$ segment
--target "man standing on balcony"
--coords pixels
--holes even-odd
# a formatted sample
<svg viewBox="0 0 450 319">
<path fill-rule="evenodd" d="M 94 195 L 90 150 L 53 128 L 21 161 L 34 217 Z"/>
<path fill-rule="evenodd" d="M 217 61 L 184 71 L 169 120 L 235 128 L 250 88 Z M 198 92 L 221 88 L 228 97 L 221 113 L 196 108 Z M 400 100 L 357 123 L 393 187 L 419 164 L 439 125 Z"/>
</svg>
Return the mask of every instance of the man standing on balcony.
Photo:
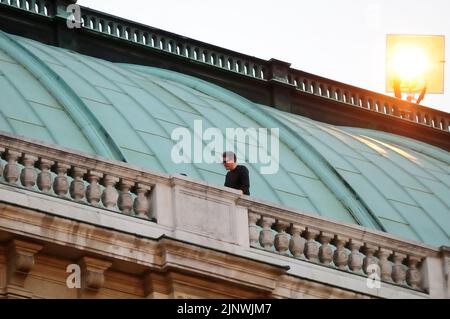
<svg viewBox="0 0 450 319">
<path fill-rule="evenodd" d="M 226 177 L 224 186 L 229 187 L 236 189 L 242 190 L 243 194 L 250 195 L 249 188 L 250 188 L 249 175 L 249 171 L 245 166 L 236 164 L 237 161 L 236 154 L 230 151 L 226 151 L 228 152 L 223 152 L 223 163 L 224 167 L 228 170 Z"/>
</svg>

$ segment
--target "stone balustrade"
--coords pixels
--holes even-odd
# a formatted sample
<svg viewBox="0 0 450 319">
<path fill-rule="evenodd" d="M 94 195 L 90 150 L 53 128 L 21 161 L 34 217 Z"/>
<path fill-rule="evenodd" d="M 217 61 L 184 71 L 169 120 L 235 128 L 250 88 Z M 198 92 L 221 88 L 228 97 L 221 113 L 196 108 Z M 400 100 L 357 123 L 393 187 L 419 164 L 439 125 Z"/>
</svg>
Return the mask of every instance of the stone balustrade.
<svg viewBox="0 0 450 319">
<path fill-rule="evenodd" d="M 243 75 L 263 80 L 267 79 L 267 70 L 266 61 L 234 52 L 202 42 L 180 36 L 175 34 L 130 21 L 125 20 L 87 8 L 82 7 L 81 23 L 84 28 L 141 45 L 202 63 L 206 64 Z"/>
<path fill-rule="evenodd" d="M 291 68 L 289 63 L 283 63 L 288 66 L 285 70 L 276 68 L 280 61 L 272 59 L 267 61 L 191 39 L 144 25 L 122 19 L 87 8 L 82 7 L 82 16 L 81 21 L 84 28 L 158 50 L 192 60 L 258 80 L 263 81 L 269 81 L 273 80 L 291 85 L 295 89 L 304 93 L 308 93 L 371 111 L 413 122 L 444 131 L 450 132 L 450 118 L 447 113 L 410 103 L 409 102 L 321 77 Z"/>
<path fill-rule="evenodd" d="M 356 87 L 304 72 L 298 70 L 290 69 L 287 78 L 288 83 L 294 86 L 300 91 L 336 101 L 365 109 L 386 115 L 393 116 L 437 129 L 450 132 L 450 116 L 446 113 L 435 110 L 392 97 Z"/>
<path fill-rule="evenodd" d="M 0 182 L 53 196 L 59 197 L 88 205 L 94 206 L 145 219 L 152 219 L 149 201 L 150 192 L 155 182 L 150 181 L 139 178 L 142 172 L 125 169 L 120 166 L 94 158 L 87 158 L 77 154 L 39 145 L 21 143 L 11 137 L 2 135 L 0 146 Z"/>
<path fill-rule="evenodd" d="M 54 11 L 52 10 L 53 6 L 53 2 L 49 0 L 0 0 L 0 4 L 2 4 L 14 7 L 44 16 L 52 16 Z"/>
<path fill-rule="evenodd" d="M 417 290 L 424 291 L 421 275 L 421 267 L 426 257 L 435 257 L 439 253 L 435 248 L 418 243 L 414 245 L 386 233 L 375 231 L 368 231 L 359 226 L 342 224 L 324 220 L 320 218 L 271 207 L 251 207 L 247 200 L 240 200 L 249 207 L 248 219 L 249 223 L 249 242 L 251 247 L 289 257 L 314 263 L 359 275 L 366 276 L 386 282 Z"/>
<path fill-rule="evenodd" d="M 221 249 L 232 246 L 245 254 L 264 254 L 267 260 L 267 253 L 277 260 L 277 255 L 283 256 L 282 264 L 289 258 L 293 264 L 307 262 L 363 277 L 377 278 L 400 288 L 412 289 L 418 292 L 428 292 L 430 285 L 429 276 L 440 257 L 440 249 L 422 243 L 408 241 L 387 233 L 368 229 L 361 226 L 345 224 L 261 201 L 241 194 L 237 191 L 211 185 L 177 175 L 172 176 L 140 169 L 127 164 L 77 152 L 57 146 L 15 136 L 4 132 L 0 132 L 0 183 L 23 191 L 29 196 L 34 193 L 42 199 L 42 194 L 55 198 L 55 202 L 62 199 L 78 203 L 71 210 L 84 209 L 79 204 L 99 209 L 138 218 L 131 220 L 127 217 L 120 221 L 105 225 L 109 227 L 124 227 L 145 236 L 152 234 L 157 237 L 166 234 L 182 240 Z M 432 260 L 426 268 L 422 266 Z M 17 205 L 27 205 L 24 201 Z"/>
<path fill-rule="evenodd" d="M 447 113 L 367 90 L 291 68 L 290 64 L 272 59 L 268 61 L 233 51 L 128 20 L 81 6 L 81 25 L 84 30 L 131 42 L 137 45 L 192 61 L 229 72 L 252 78 L 256 81 L 273 81 L 282 83 L 300 92 L 313 95 L 385 115 L 412 122 L 446 132 L 450 132 L 450 117 Z M 59 18 L 63 17 L 66 12 L 65 6 L 71 1 L 63 1 L 59 4 L 54 0 L 0 0 L 0 5 L 11 6 L 33 13 L 53 18 L 60 12 Z"/>
</svg>

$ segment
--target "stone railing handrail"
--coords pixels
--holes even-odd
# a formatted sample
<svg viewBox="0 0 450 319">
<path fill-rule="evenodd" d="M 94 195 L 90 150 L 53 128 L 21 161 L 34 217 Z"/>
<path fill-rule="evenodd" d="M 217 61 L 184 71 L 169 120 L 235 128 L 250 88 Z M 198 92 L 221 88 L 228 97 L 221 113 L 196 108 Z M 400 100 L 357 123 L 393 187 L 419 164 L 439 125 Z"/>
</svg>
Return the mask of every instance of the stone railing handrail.
<svg viewBox="0 0 450 319">
<path fill-rule="evenodd" d="M 99 207 L 146 219 L 152 219 L 152 214 L 150 210 L 149 199 L 153 186 L 158 183 L 169 184 L 169 178 L 163 174 L 154 174 L 144 173 L 140 168 L 133 168 L 127 164 L 109 160 L 92 155 L 76 153 L 72 150 L 52 145 L 48 145 L 31 139 L 18 138 L 5 132 L 0 132 L 0 178 L 5 183 L 50 195 L 56 196 L 92 206 Z M 6 163 L 3 168 L 1 159 L 5 159 Z"/>
<path fill-rule="evenodd" d="M 242 198 L 237 202 L 248 208 L 250 246 L 289 257 L 300 259 L 350 272 L 356 274 L 368 276 L 375 271 L 381 280 L 418 290 L 423 290 L 424 284 L 421 280 L 421 267 L 424 260 L 428 257 L 438 257 L 440 252 L 437 248 L 417 242 L 406 241 L 393 235 L 374 230 L 368 230 L 362 226 L 345 224 L 302 213 L 275 205 L 270 203 L 264 204 L 260 202 L 256 203 L 250 199 Z"/>
<path fill-rule="evenodd" d="M 289 86 L 301 92 L 317 96 L 382 114 L 392 116 L 443 131 L 450 132 L 450 114 L 437 110 L 408 102 L 403 100 L 367 90 L 312 74 L 291 68 L 289 63 L 272 59 L 268 61 L 240 53 L 152 27 L 81 6 L 81 22 L 83 29 L 124 40 L 185 59 L 234 73 L 260 81 L 275 81 Z M 16 7 L 32 13 L 50 17 L 58 16 L 63 18 L 66 11 L 65 7 L 57 7 L 55 0 L 0 0 L 0 4 Z M 64 6 L 75 1 L 60 1 L 60 6 Z"/>
</svg>

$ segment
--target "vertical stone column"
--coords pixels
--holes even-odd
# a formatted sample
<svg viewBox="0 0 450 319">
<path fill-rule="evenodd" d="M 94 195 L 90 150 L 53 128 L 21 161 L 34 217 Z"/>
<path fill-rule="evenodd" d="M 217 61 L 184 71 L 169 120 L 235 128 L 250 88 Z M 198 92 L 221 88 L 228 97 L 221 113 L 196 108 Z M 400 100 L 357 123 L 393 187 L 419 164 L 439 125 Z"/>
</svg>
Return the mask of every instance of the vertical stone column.
<svg viewBox="0 0 450 319">
<path fill-rule="evenodd" d="M 392 250 L 381 248 L 379 248 L 378 252 L 377 250 L 377 255 L 379 259 L 379 263 L 381 276 L 381 280 L 390 282 L 391 281 L 392 281 L 391 277 L 392 271 L 392 266 L 390 262 L 388 260 L 389 256 L 393 253 Z"/>
<path fill-rule="evenodd" d="M 413 256 L 408 256 L 408 269 L 406 275 L 406 280 L 408 284 L 409 285 L 414 289 L 420 289 L 421 275 L 419 270 L 418 269 L 418 264 L 419 264 L 421 260 L 419 257 Z"/>
<path fill-rule="evenodd" d="M 44 247 L 41 245 L 17 239 L 13 239 L 7 246 L 7 276 L 6 295 L 11 298 L 31 298 L 32 294 L 31 291 L 27 290 L 25 286 L 25 280 L 35 264 L 35 255 Z"/>
<path fill-rule="evenodd" d="M 256 224 L 260 218 L 260 215 L 252 212 L 248 212 L 249 232 L 249 236 L 250 246 L 253 247 L 257 247 L 258 243 L 260 230 Z"/>
<path fill-rule="evenodd" d="M 330 242 L 334 236 L 333 234 L 324 232 L 321 232 L 319 239 L 321 245 L 319 249 L 319 258 L 321 263 L 325 265 L 329 265 L 331 262 L 333 258 L 333 250 L 329 243 L 331 243 Z"/>
<path fill-rule="evenodd" d="M 57 195 L 61 197 L 65 197 L 69 188 L 69 186 L 66 174 L 67 171 L 70 167 L 70 165 L 64 164 L 58 162 L 54 165 L 54 169 L 57 174 L 56 178 L 54 180 L 53 187 L 54 191 Z"/>
<path fill-rule="evenodd" d="M 363 262 L 362 258 L 359 253 L 359 249 L 361 248 L 362 244 L 362 242 L 356 240 L 350 239 L 349 243 L 349 247 L 351 251 L 351 252 L 348 259 L 348 265 L 350 269 L 354 272 L 360 272 Z"/>
<path fill-rule="evenodd" d="M 87 178 L 89 182 L 89 184 L 86 190 L 86 197 L 90 205 L 97 206 L 100 200 L 101 196 L 101 192 L 100 188 L 99 181 L 103 176 L 103 174 L 99 172 L 93 171 L 89 171 L 87 175 Z"/>
<path fill-rule="evenodd" d="M 101 197 L 103 205 L 108 209 L 114 209 L 117 203 L 117 202 L 119 195 L 115 187 L 116 184 L 119 180 L 119 178 L 109 175 L 105 175 L 102 181 L 105 188 L 103 192 Z"/>
<path fill-rule="evenodd" d="M 295 258 L 301 258 L 303 255 L 304 250 L 306 241 L 302 236 L 301 238 L 301 233 L 305 231 L 305 227 L 299 225 L 293 224 L 290 229 L 291 238 L 290 240 L 289 247 L 290 251 Z"/>
<path fill-rule="evenodd" d="M 37 179 L 37 185 L 39 189 L 40 190 L 45 193 L 49 193 L 52 186 L 52 176 L 50 172 L 49 171 L 53 164 L 54 166 L 54 162 L 46 159 L 41 158 L 38 163 L 39 169 L 42 171 L 38 174 Z"/>
<path fill-rule="evenodd" d="M 120 182 L 119 187 L 119 191 L 118 206 L 120 210 L 123 214 L 130 214 L 133 206 L 133 200 L 131 195 L 130 192 L 131 187 L 134 185 L 134 182 L 122 179 Z"/>
<path fill-rule="evenodd" d="M 399 252 L 394 252 L 392 256 L 392 257 L 394 264 L 392 268 L 392 278 L 396 284 L 404 284 L 405 279 L 406 277 L 406 273 L 405 271 L 402 263 L 406 256 L 405 254 L 397 253 Z"/>
<path fill-rule="evenodd" d="M 345 251 L 345 245 L 348 240 L 349 239 L 340 235 L 336 235 L 334 239 L 336 250 L 334 251 L 333 260 L 334 264 L 340 269 L 345 270 L 347 266 L 348 261 L 348 257 Z"/>
<path fill-rule="evenodd" d="M 289 226 L 289 222 L 280 221 L 278 220 L 275 225 L 275 229 L 277 230 L 277 233 L 274 240 L 275 248 L 280 254 L 286 254 L 289 246 L 289 236 L 286 232 L 286 230 Z"/>
<path fill-rule="evenodd" d="M 8 183 L 15 184 L 17 183 L 20 174 L 20 170 L 17 161 L 21 154 L 20 152 L 9 150 L 7 150 L 6 153 L 5 157 L 8 163 L 5 166 L 3 174 L 5 179 Z"/>
<path fill-rule="evenodd" d="M 24 154 L 21 159 L 21 162 L 24 166 L 20 175 L 20 179 L 22 184 L 25 188 L 33 188 L 36 183 L 37 175 L 36 169 L 35 169 L 34 165 L 38 158 L 34 156 L 26 154 Z"/>
<path fill-rule="evenodd" d="M 307 241 L 305 245 L 305 255 L 307 259 L 313 262 L 318 262 L 318 258 L 319 250 L 318 244 L 315 240 L 315 239 L 320 233 L 319 231 L 308 227 L 307 228 L 305 232 L 305 236 Z"/>
<path fill-rule="evenodd" d="M 112 263 L 108 261 L 90 257 L 82 257 L 78 263 L 81 269 L 81 285 L 82 291 L 79 292 L 84 295 L 79 297 L 89 297 L 97 292 L 103 287 L 105 279 L 105 271 L 111 267 Z"/>
<path fill-rule="evenodd" d="M 260 220 L 260 224 L 263 229 L 261 230 L 259 238 L 260 243 L 263 248 L 267 250 L 271 250 L 273 246 L 275 237 L 273 233 L 271 228 L 275 221 L 275 219 L 269 217 L 263 216 Z"/>
<path fill-rule="evenodd" d="M 142 218 L 150 218 L 148 195 L 151 189 L 151 186 L 138 183 L 135 190 L 137 196 L 135 199 L 133 207 L 135 212 L 136 216 Z"/>
<path fill-rule="evenodd" d="M 72 198 L 76 201 L 81 201 L 83 198 L 85 194 L 85 188 L 83 178 L 84 174 L 86 174 L 87 170 L 76 167 L 73 167 L 69 173 L 73 179 L 73 180 L 70 185 L 70 190 L 69 192 Z"/>
<path fill-rule="evenodd" d="M 363 252 L 365 255 L 363 262 L 363 270 L 365 274 L 370 275 L 368 268 L 371 265 L 376 265 L 379 267 L 377 259 L 374 256 L 375 252 L 377 251 L 377 247 L 374 245 L 369 244 L 365 243 L 363 248 Z"/>
</svg>

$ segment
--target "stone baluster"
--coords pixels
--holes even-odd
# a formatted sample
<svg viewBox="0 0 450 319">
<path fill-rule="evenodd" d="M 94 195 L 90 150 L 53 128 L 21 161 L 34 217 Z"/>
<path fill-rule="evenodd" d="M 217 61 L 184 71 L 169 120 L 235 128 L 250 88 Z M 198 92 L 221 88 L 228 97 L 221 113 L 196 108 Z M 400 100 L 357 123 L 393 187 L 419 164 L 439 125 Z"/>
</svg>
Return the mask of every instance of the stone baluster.
<svg viewBox="0 0 450 319">
<path fill-rule="evenodd" d="M 385 249 L 383 248 L 379 248 L 378 252 L 377 250 L 377 255 L 379 259 L 379 263 L 381 276 L 381 280 L 386 281 L 391 281 L 392 267 L 391 263 L 389 262 L 388 257 L 392 254 L 392 250 Z"/>
<path fill-rule="evenodd" d="M 195 52 L 195 47 L 188 47 L 188 57 L 191 59 L 195 59 L 195 55 L 194 50 Z"/>
<path fill-rule="evenodd" d="M 24 167 L 21 172 L 20 177 L 21 182 L 23 186 L 27 188 L 31 188 L 35 185 L 37 177 L 37 173 L 34 164 L 39 159 L 35 156 L 33 156 L 28 154 L 24 154 L 21 159 L 21 162 Z"/>
<path fill-rule="evenodd" d="M 316 82 L 312 82 L 312 84 L 313 94 L 318 95 L 320 95 L 319 88 L 320 83 Z"/>
<path fill-rule="evenodd" d="M 54 165 L 54 162 L 46 159 L 41 158 L 38 162 L 38 166 L 41 171 L 40 172 L 37 177 L 37 185 L 38 187 L 42 192 L 49 193 L 52 185 L 52 176 L 50 172 L 49 173 L 50 168 Z"/>
<path fill-rule="evenodd" d="M 366 108 L 366 109 L 368 108 L 367 101 L 366 97 L 365 96 L 361 96 L 360 98 L 361 102 L 361 106 L 362 108 Z"/>
<path fill-rule="evenodd" d="M 339 101 L 343 102 L 344 101 L 343 96 L 342 90 L 340 89 L 336 89 L 337 95 L 338 102 Z"/>
<path fill-rule="evenodd" d="M 365 255 L 363 262 L 363 269 L 364 273 L 368 275 L 372 272 L 368 270 L 368 269 L 370 265 L 376 265 L 377 268 L 379 268 L 378 262 L 374 254 L 376 252 L 377 248 L 376 246 L 369 244 L 365 243 L 363 248 L 363 252 Z"/>
<path fill-rule="evenodd" d="M 444 119 L 442 117 L 438 116 L 436 116 L 437 122 L 436 121 L 436 126 L 437 128 L 442 130 L 444 126 Z"/>
<path fill-rule="evenodd" d="M 118 31 L 117 27 L 117 23 L 113 22 L 110 22 L 111 28 L 111 35 L 112 35 L 116 37 L 117 37 Z"/>
<path fill-rule="evenodd" d="M 423 124 L 424 119 L 421 112 L 417 111 L 416 110 L 416 115 L 417 121 L 415 122 L 422 124 Z"/>
<path fill-rule="evenodd" d="M 373 99 L 369 98 L 368 101 L 368 106 L 370 110 L 375 111 L 376 111 L 376 103 Z"/>
<path fill-rule="evenodd" d="M 405 273 L 404 267 L 402 263 L 406 256 L 405 254 L 397 253 L 399 252 L 394 252 L 392 256 L 392 259 L 394 264 L 392 268 L 392 279 L 393 279 L 395 283 L 400 284 L 404 284 L 404 283 L 406 276 L 406 271 Z"/>
<path fill-rule="evenodd" d="M 109 175 L 105 175 L 102 180 L 102 183 L 105 188 L 103 191 L 101 198 L 103 204 L 105 208 L 110 209 L 114 209 L 117 203 L 118 197 L 119 195 L 115 187 L 115 185 L 119 180 L 119 178 Z"/>
<path fill-rule="evenodd" d="M 258 245 L 259 235 L 260 231 L 259 228 L 256 223 L 257 223 L 261 216 L 258 214 L 251 212 L 248 213 L 249 231 L 249 236 L 250 246 L 253 247 L 257 247 Z"/>
<path fill-rule="evenodd" d="M 320 236 L 319 237 L 319 241 L 321 245 L 319 249 L 319 259 L 321 263 L 325 265 L 329 265 L 331 262 L 333 258 L 333 250 L 330 244 L 329 244 L 333 237 L 334 237 L 332 233 L 321 232 Z"/>
<path fill-rule="evenodd" d="M 291 225 L 287 222 L 281 221 L 278 220 L 275 225 L 275 230 L 276 228 L 277 233 L 274 240 L 275 248 L 280 254 L 286 254 L 289 246 L 289 236 L 286 232 L 286 229 Z"/>
<path fill-rule="evenodd" d="M 271 250 L 274 243 L 274 235 L 271 228 L 275 220 L 274 218 L 266 217 L 267 216 L 263 216 L 260 220 L 260 226 L 263 228 L 260 233 L 259 240 L 262 247 L 267 250 Z"/>
<path fill-rule="evenodd" d="M 305 246 L 305 255 L 307 259 L 314 262 L 318 262 L 319 247 L 315 239 L 319 234 L 320 232 L 317 230 L 309 228 L 307 228 L 305 232 L 306 241 Z"/>
<path fill-rule="evenodd" d="M 76 167 L 73 167 L 69 173 L 73 179 L 70 186 L 69 192 L 72 198 L 76 201 L 80 201 L 83 199 L 85 192 L 85 187 L 83 179 L 84 174 L 86 174 L 87 170 Z"/>
<path fill-rule="evenodd" d="M 305 231 L 305 227 L 299 225 L 293 224 L 290 229 L 291 238 L 289 244 L 289 249 L 292 254 L 295 258 L 299 258 L 302 257 L 305 247 L 306 240 L 305 239 L 301 237 L 301 232 Z"/>
<path fill-rule="evenodd" d="M 99 29 L 99 22 L 97 18 L 93 17 L 91 17 L 91 21 L 93 22 L 93 29 L 98 31 Z"/>
<path fill-rule="evenodd" d="M 206 55 L 205 56 L 205 63 L 209 64 L 213 64 L 211 62 L 211 52 L 206 50 L 204 50 L 202 54 Z"/>
<path fill-rule="evenodd" d="M 314 84 L 318 86 L 317 94 L 321 95 L 321 96 L 329 98 L 328 97 L 328 93 L 327 89 L 324 85 L 320 84 Z"/>
<path fill-rule="evenodd" d="M 363 243 L 353 239 L 350 239 L 349 244 L 349 248 L 351 252 L 348 259 L 348 265 L 350 269 L 354 272 L 360 272 L 363 262 L 361 255 L 360 256 L 359 251 Z"/>
<path fill-rule="evenodd" d="M 437 128 L 439 128 L 439 118 L 436 116 L 431 115 L 433 116 L 431 116 L 432 122 L 431 120 L 432 127 Z"/>
<path fill-rule="evenodd" d="M 151 187 L 150 186 L 138 183 L 135 188 L 136 198 L 135 198 L 133 207 L 136 216 L 142 218 L 148 218 L 149 208 L 148 194 L 151 189 Z"/>
<path fill-rule="evenodd" d="M 101 196 L 101 191 L 99 183 L 99 181 L 103 176 L 103 174 L 99 172 L 95 171 L 89 171 L 87 175 L 87 178 L 89 182 L 89 184 L 86 190 L 86 197 L 88 201 L 91 205 L 97 206 L 100 200 Z"/>
<path fill-rule="evenodd" d="M 406 279 L 408 284 L 414 289 L 420 289 L 421 275 L 421 274 L 417 267 L 421 260 L 419 257 L 413 256 L 408 256 L 408 269 L 406 275 Z"/>
<path fill-rule="evenodd" d="M 7 182 L 12 184 L 16 184 L 20 174 L 20 170 L 18 165 L 17 162 L 18 158 L 22 155 L 20 154 L 22 153 L 14 151 L 8 150 L 6 151 L 6 155 L 5 157 L 8 163 L 5 165 L 4 172 L 4 177 Z"/>
<path fill-rule="evenodd" d="M 70 169 L 70 165 L 64 164 L 57 162 L 54 166 L 54 171 L 55 171 L 57 175 L 54 180 L 53 187 L 54 191 L 58 196 L 63 197 L 65 196 L 69 188 L 69 185 L 66 174 L 67 170 Z"/>
<path fill-rule="evenodd" d="M 448 132 L 450 131 L 450 119 L 445 119 L 444 122 L 444 130 Z"/>
<path fill-rule="evenodd" d="M 417 113 L 416 109 L 412 109 L 414 110 L 411 110 L 409 119 L 414 122 L 418 122 L 417 121 L 416 117 Z"/>
<path fill-rule="evenodd" d="M 142 31 L 138 30 L 139 29 L 135 29 L 133 33 L 133 40 L 134 38 L 134 33 L 136 33 L 136 42 L 142 44 L 143 44 L 143 36 Z M 175 53 L 176 51 L 176 45 L 174 45 L 175 49 Z"/>
<path fill-rule="evenodd" d="M 331 86 L 328 86 L 329 91 L 330 95 L 330 98 L 334 100 L 337 100 L 336 95 L 336 91 L 335 87 Z"/>
<path fill-rule="evenodd" d="M 345 251 L 345 245 L 348 240 L 348 238 L 338 235 L 336 235 L 334 239 L 335 244 L 336 248 L 333 255 L 333 261 L 336 267 L 340 269 L 345 270 L 347 266 L 348 261 L 348 257 Z"/>
<path fill-rule="evenodd" d="M 117 33 L 117 32 L 116 30 L 116 35 L 118 34 L 118 37 L 123 38 L 125 37 L 125 30 L 123 26 L 119 24 L 115 24 L 116 28 L 120 31 Z"/>
<path fill-rule="evenodd" d="M 121 179 L 120 183 L 119 184 L 119 191 L 118 206 L 121 212 L 125 214 L 130 214 L 133 206 L 133 200 L 130 191 L 131 187 L 135 184 L 132 181 L 126 180 Z"/>
</svg>

